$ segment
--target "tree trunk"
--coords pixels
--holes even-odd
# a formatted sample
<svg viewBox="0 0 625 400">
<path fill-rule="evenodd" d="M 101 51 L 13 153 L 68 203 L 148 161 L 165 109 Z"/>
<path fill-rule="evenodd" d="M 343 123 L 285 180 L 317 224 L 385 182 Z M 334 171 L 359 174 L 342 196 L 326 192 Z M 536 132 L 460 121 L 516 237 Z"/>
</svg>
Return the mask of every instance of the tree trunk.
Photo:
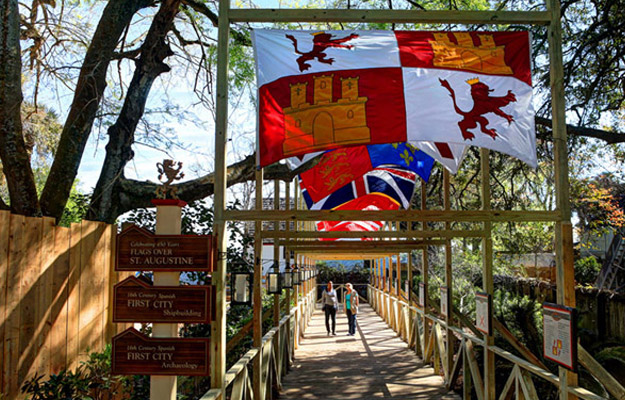
<svg viewBox="0 0 625 400">
<path fill-rule="evenodd" d="M 146 103 L 153 83 L 158 76 L 169 71 L 170 67 L 164 63 L 165 58 L 173 54 L 165 40 L 173 25 L 173 21 L 179 10 L 180 0 L 165 0 L 153 20 L 145 40 L 141 48 L 141 55 L 137 62 L 133 77 L 129 86 L 122 110 L 115 123 L 108 129 L 109 141 L 106 147 L 106 155 L 102 170 L 93 195 L 89 211 L 88 218 L 96 220 L 108 220 L 111 212 L 115 213 L 119 199 L 119 181 L 124 178 L 124 167 L 132 158 L 134 154 L 131 147 L 134 142 L 134 136 L 137 124 L 144 113 Z"/>
<path fill-rule="evenodd" d="M 148 0 L 110 0 L 103 12 L 85 57 L 75 90 L 74 98 L 63 129 L 53 164 L 41 196 L 41 206 L 43 214 L 60 219 L 73 185 L 90 132 L 106 86 L 106 73 L 122 34 L 131 21 L 137 11 L 153 3 Z"/>
<path fill-rule="evenodd" d="M 24 142 L 21 119 L 21 106 L 23 98 L 21 87 L 21 60 L 18 0 L 0 0 L 0 156 L 9 191 L 11 212 L 31 216 L 41 214 L 33 174 L 30 164 L 30 157 Z"/>
</svg>

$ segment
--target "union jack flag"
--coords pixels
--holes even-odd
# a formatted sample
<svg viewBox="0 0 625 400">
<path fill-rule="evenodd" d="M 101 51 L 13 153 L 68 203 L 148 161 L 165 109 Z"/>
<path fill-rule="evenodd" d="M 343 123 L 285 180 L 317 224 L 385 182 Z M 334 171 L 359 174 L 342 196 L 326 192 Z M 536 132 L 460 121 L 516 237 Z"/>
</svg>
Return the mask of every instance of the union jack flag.
<svg viewBox="0 0 625 400">
<path fill-rule="evenodd" d="M 311 210 L 322 210 L 335 209 L 343 205 L 350 206 L 347 203 L 364 196 L 375 194 L 383 197 L 387 199 L 386 205 L 378 209 L 391 209 L 392 204 L 396 205 L 396 209 L 402 208 L 407 209 L 410 205 L 411 198 L 413 193 L 418 175 L 412 171 L 394 166 L 383 166 L 374 169 L 359 178 L 344 186 L 317 202 L 312 201 L 305 188 L 302 188 L 302 193 L 307 206 Z M 353 203 L 353 207 L 362 207 L 362 202 Z M 356 209 L 361 210 L 364 208 L 347 208 L 341 207 L 341 209 Z"/>
</svg>

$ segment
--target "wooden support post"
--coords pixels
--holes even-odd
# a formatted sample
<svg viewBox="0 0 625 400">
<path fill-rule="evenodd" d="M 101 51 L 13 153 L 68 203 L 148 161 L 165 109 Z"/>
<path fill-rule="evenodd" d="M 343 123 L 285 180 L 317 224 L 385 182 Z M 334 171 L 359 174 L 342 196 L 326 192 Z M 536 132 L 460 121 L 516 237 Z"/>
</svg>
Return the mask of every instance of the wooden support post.
<svg viewBox="0 0 625 400">
<path fill-rule="evenodd" d="M 468 357 L 466 353 L 467 352 L 465 344 L 463 343 L 458 356 L 462 356 L 462 360 L 463 364 L 462 363 L 463 377 L 463 387 L 462 396 L 463 400 L 472 400 L 472 378 L 471 374 L 469 361 Z"/>
<path fill-rule="evenodd" d="M 380 261 L 381 272 L 382 288 L 381 288 L 383 292 L 386 292 L 386 260 L 385 258 L 381 258 Z"/>
<path fill-rule="evenodd" d="M 493 295 L 494 290 L 493 277 L 493 243 L 491 234 L 492 230 L 492 223 L 486 220 L 483 224 L 485 235 L 482 241 L 482 260 L 483 290 L 488 294 Z M 484 400 L 494 400 L 496 395 L 495 384 L 495 366 L 494 353 L 489 350 L 489 346 L 494 346 L 494 336 L 490 335 L 484 335 L 485 342 L 484 349 Z M 480 149 L 482 210 L 491 210 L 490 174 L 489 153 L 487 149 Z M 476 386 L 479 383 L 475 382 Z"/>
<path fill-rule="evenodd" d="M 279 326 L 280 318 L 280 294 L 273 294 L 273 322 L 274 326 Z M 280 180 L 274 180 L 274 210 L 280 210 Z M 273 258 L 274 266 L 279 269 L 280 253 L 280 248 L 278 240 L 274 238 L 273 245 Z M 281 221 L 276 220 L 278 221 L 274 221 L 274 231 L 277 232 L 280 230 L 280 225 Z M 278 340 L 274 340 L 274 344 L 278 342 Z"/>
<path fill-rule="evenodd" d="M 177 235 L 181 233 L 181 213 L 182 207 L 187 204 L 181 201 L 175 204 L 161 205 L 157 205 L 156 224 L 155 233 L 158 235 Z M 150 381 L 150 400 L 175 400 L 177 396 L 177 376 L 151 376 Z M 180 272 L 154 272 L 154 286 L 178 286 L 180 282 Z M 162 338 L 178 336 L 178 325 L 174 323 L 167 324 L 163 323 L 154 323 L 152 329 L 153 337 L 158 337 Z"/>
<path fill-rule="evenodd" d="M 380 289 L 380 260 L 381 259 L 377 258 L 373 261 L 373 263 L 375 278 L 373 285 L 376 289 Z"/>
<path fill-rule="evenodd" d="M 561 218 L 555 225 L 556 242 L 556 276 L 557 298 L 558 303 L 566 306 L 575 307 L 575 297 L 573 271 L 573 250 L 570 200 L 569 191 L 569 180 L 567 139 L 562 54 L 562 37 L 560 0 L 547 0 L 547 11 L 552 15 L 548 30 L 550 69 L 550 80 L 552 104 L 552 123 L 554 155 L 555 192 L 557 209 L 561 214 Z M 560 389 L 560 400 L 571 400 L 577 398 L 568 393 L 568 386 L 577 385 L 577 375 L 563 367 L 559 367 Z"/>
<path fill-rule="evenodd" d="M 407 261 L 407 277 L 408 283 L 407 288 L 408 286 L 407 296 L 408 304 L 411 305 L 412 297 L 413 275 L 412 254 L 412 250 L 407 253 L 408 260 Z"/>
<path fill-rule="evenodd" d="M 428 250 L 427 246 L 422 251 L 422 281 L 424 285 L 424 302 L 423 306 L 424 314 L 427 314 L 429 309 L 429 289 L 428 285 L 429 281 L 429 267 Z M 420 206 L 421 210 L 427 210 L 427 196 L 426 183 L 422 178 L 420 187 L 421 191 Z M 423 320 L 423 336 L 425 339 L 426 346 L 423 347 L 427 348 L 427 341 L 430 335 L 429 330 L 429 320 L 424 317 Z M 424 232 L 428 230 L 427 222 L 423 220 L 421 228 Z M 427 358 L 423 362 L 428 363 Z M 425 348 L 424 352 L 425 355 Z"/>
<path fill-rule="evenodd" d="M 290 268 L 291 260 L 290 249 L 285 247 L 285 259 L 286 263 L 284 272 L 285 274 L 290 273 Z M 285 311 L 284 309 L 285 315 L 289 315 L 290 310 L 291 306 L 291 289 L 286 289 L 286 294 Z M 286 210 L 290 210 L 290 182 L 287 181 L 285 184 L 285 198 L 286 204 L 285 206 Z M 286 230 L 290 231 L 291 225 L 291 221 L 286 221 Z M 295 192 L 293 196 L 296 196 Z"/>
<path fill-rule="evenodd" d="M 227 248 L 227 242 L 225 212 L 226 202 L 226 185 L 227 181 L 226 172 L 228 105 L 228 75 L 230 18 L 229 20 L 230 0 L 221 0 L 219 4 L 216 93 L 215 151 L 214 221 L 214 233 L 217 238 L 216 250 L 219 255 L 224 254 Z M 215 312 L 216 318 L 211 324 L 211 388 L 220 390 L 222 399 L 225 399 L 226 389 L 224 383 L 226 368 L 226 278 L 227 266 L 226 257 L 219 257 L 216 265 L 212 274 L 212 283 L 216 292 Z"/>
<path fill-rule="evenodd" d="M 253 290 L 253 347 L 258 349 L 259 351 L 253 362 L 252 382 L 254 399 L 264 399 L 264 388 L 262 382 L 262 338 L 263 334 L 262 329 L 262 266 L 262 250 L 263 246 L 262 239 L 262 221 L 256 221 L 254 235 L 254 250 L 255 254 L 254 261 Z M 255 176 L 256 185 L 255 192 L 255 210 L 262 213 L 263 205 L 263 170 L 261 169 L 256 171 Z"/>
<path fill-rule="evenodd" d="M 449 372 L 453 366 L 454 346 L 455 337 L 449 327 L 453 325 L 453 289 L 452 266 L 452 252 L 451 239 L 448 238 L 445 243 L 445 281 L 447 288 L 447 301 L 448 307 L 447 314 L 445 317 L 445 321 L 447 325 L 446 332 L 446 345 L 445 360 L 442 361 L 446 366 L 445 371 L 449 374 L 445 379 L 450 380 Z M 451 209 L 450 188 L 450 174 L 448 170 L 444 168 L 444 209 L 447 211 Z M 451 230 L 451 222 L 445 222 L 445 230 Z"/>
<path fill-rule="evenodd" d="M 395 294 L 398 298 L 400 297 L 401 289 L 401 268 L 400 253 L 398 253 L 394 256 L 396 256 L 396 289 Z"/>
</svg>

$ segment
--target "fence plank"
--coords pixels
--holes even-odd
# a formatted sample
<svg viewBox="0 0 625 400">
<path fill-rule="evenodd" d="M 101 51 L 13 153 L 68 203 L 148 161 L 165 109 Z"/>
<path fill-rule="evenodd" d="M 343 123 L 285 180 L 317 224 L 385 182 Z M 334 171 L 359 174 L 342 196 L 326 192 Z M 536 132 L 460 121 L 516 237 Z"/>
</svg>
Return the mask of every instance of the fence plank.
<svg viewBox="0 0 625 400">
<path fill-rule="evenodd" d="M 24 380 L 36 372 L 35 362 L 38 351 L 37 320 L 38 293 L 41 289 L 40 273 L 41 269 L 41 248 L 42 218 L 26 217 L 25 222 L 25 232 L 22 257 L 19 263 L 19 267 L 22 271 L 20 282 L 20 323 L 18 375 L 18 390 Z"/>
<path fill-rule="evenodd" d="M 10 211 L 0 211 L 0 367 L 4 368 L 4 348 L 7 311 L 7 284 L 9 261 L 8 257 L 9 253 L 10 219 Z M 0 394 L 4 392 L 4 380 L 2 374 L 0 374 Z"/>
<path fill-rule="evenodd" d="M 66 368 L 67 364 L 68 304 L 70 265 L 70 244 L 71 240 L 70 236 L 71 230 L 65 227 L 55 227 L 55 237 L 53 254 L 54 262 L 52 266 L 52 278 L 51 286 L 53 298 L 51 308 L 51 320 L 52 324 L 50 334 L 50 373 L 55 374 Z"/>
<path fill-rule="evenodd" d="M 17 393 L 17 374 L 19 355 L 20 305 L 20 287 L 21 273 L 20 264 L 23 252 L 25 216 L 12 215 L 10 219 L 10 230 L 6 297 L 7 295 L 6 310 L 5 331 L 3 377 L 5 393 L 9 398 Z"/>
<path fill-rule="evenodd" d="M 79 333 L 80 287 L 79 283 L 80 275 L 81 249 L 81 233 L 82 227 L 80 223 L 72 223 L 70 227 L 70 243 L 69 260 L 68 283 L 67 330 L 67 367 L 71 369 L 78 365 Z"/>
<path fill-rule="evenodd" d="M 54 263 L 55 223 L 55 218 L 44 217 L 42 221 L 41 250 L 41 261 L 40 278 L 41 282 L 38 293 L 37 316 L 38 328 L 37 335 L 39 348 L 37 354 L 37 375 L 48 375 L 50 371 L 50 334 L 52 322 L 52 318 L 51 311 L 53 303 L 52 288 L 52 274 Z"/>
<path fill-rule="evenodd" d="M 79 302 L 80 306 L 79 313 L 79 359 L 84 359 L 89 351 L 98 350 L 102 347 L 102 320 L 101 315 L 103 308 L 101 292 L 104 284 L 102 262 L 103 264 L 102 243 L 101 238 L 103 234 L 104 224 L 92 221 L 82 221 L 81 242 L 80 273 L 79 284 L 80 288 L 79 295 Z"/>
</svg>

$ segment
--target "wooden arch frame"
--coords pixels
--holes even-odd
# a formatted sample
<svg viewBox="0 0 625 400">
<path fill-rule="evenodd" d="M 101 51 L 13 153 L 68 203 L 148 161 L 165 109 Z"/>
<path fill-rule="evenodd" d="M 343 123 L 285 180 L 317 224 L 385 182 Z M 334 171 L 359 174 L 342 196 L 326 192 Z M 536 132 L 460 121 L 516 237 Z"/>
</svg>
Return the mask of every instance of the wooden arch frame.
<svg viewBox="0 0 625 400">
<path fill-rule="evenodd" d="M 226 247 L 225 227 L 228 220 L 255 221 L 257 236 L 262 228 L 262 221 L 307 222 L 321 220 L 441 221 L 446 223 L 443 239 L 449 244 L 456 231 L 448 230 L 452 221 L 481 222 L 483 229 L 469 234 L 482 236 L 484 289 L 488 293 L 493 293 L 491 228 L 493 222 L 522 222 L 539 221 L 555 223 L 557 300 L 559 304 L 575 307 L 571 213 L 569 197 L 568 162 L 565 117 L 560 12 L 560 0 L 546 0 L 546 11 L 434 11 L 410 10 L 231 9 L 229 0 L 219 0 L 217 86 L 215 141 L 215 168 L 214 231 L 218 238 L 218 254 L 222 254 Z M 551 95 L 552 100 L 556 209 L 552 211 L 491 211 L 490 200 L 488 150 L 481 150 L 482 186 L 483 205 L 480 211 L 451 211 L 449 205 L 449 190 L 445 194 L 445 211 L 420 210 L 400 211 L 328 211 L 266 210 L 261 213 L 254 211 L 226 211 L 226 157 L 228 106 L 228 49 L 230 26 L 233 22 L 370 22 L 403 23 L 448 23 L 501 25 L 508 24 L 545 25 L 548 29 Z M 211 386 L 225 397 L 225 307 L 226 261 L 221 257 L 212 278 L 217 291 L 217 318 L 211 328 L 212 353 L 211 368 Z M 485 368 L 483 399 L 491 400 L 495 399 L 494 372 L 494 352 L 488 350 L 493 344 L 493 336 L 486 336 L 484 343 Z M 560 400 L 569 400 L 577 383 L 577 375 L 561 367 L 559 371 Z M 256 204 L 262 206 L 262 171 L 257 171 Z M 260 257 L 257 257 L 254 286 L 260 289 Z M 447 250 L 446 263 L 447 274 L 451 275 L 451 254 Z M 258 347 L 261 334 L 255 323 L 254 345 Z M 308 233 L 306 237 L 311 238 L 331 235 Z M 273 239 L 280 239 L 281 232 L 272 232 Z M 416 234 L 424 239 L 432 237 L 426 233 Z M 378 236 L 394 236 L 388 232 Z M 256 243 L 257 252 L 262 244 Z M 444 180 L 450 181 L 447 172 Z M 253 296 L 260 296 L 258 289 Z"/>
</svg>

